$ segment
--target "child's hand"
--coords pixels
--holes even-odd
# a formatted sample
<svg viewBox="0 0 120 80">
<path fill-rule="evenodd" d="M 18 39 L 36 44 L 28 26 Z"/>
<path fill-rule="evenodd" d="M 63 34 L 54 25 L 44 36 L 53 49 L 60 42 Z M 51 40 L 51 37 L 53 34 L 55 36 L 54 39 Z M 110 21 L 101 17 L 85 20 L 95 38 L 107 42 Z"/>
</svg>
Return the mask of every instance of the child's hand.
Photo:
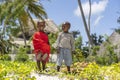
<svg viewBox="0 0 120 80">
<path fill-rule="evenodd" d="M 72 51 L 72 54 L 76 54 L 75 51 Z"/>
</svg>

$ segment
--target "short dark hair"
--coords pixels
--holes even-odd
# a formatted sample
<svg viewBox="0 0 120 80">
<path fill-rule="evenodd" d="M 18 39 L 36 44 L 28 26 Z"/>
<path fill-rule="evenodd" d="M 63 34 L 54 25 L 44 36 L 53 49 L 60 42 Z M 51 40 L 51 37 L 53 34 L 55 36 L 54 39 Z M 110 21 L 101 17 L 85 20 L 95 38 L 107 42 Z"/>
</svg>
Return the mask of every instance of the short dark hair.
<svg viewBox="0 0 120 80">
<path fill-rule="evenodd" d="M 67 24 L 71 26 L 70 22 L 67 21 L 63 24 Z"/>
<path fill-rule="evenodd" d="M 39 21 L 38 20 L 37 25 L 41 23 L 45 23 L 45 21 Z"/>
<path fill-rule="evenodd" d="M 38 25 L 41 25 L 41 23 L 45 24 L 45 21 L 41 21 L 40 23 L 38 20 L 37 25 L 37 27 L 42 27 Z"/>
<path fill-rule="evenodd" d="M 71 25 L 70 22 L 64 22 L 64 25 L 68 24 L 70 29 Z"/>
</svg>

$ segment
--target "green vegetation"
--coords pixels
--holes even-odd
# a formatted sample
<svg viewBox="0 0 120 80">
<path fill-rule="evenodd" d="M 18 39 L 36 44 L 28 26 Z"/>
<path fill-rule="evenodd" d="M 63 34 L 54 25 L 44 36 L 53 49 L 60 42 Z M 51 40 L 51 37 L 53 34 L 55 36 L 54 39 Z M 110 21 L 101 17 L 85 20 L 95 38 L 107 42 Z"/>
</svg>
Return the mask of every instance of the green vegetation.
<svg viewBox="0 0 120 80">
<path fill-rule="evenodd" d="M 26 53 L 27 49 L 26 48 L 20 47 L 18 51 L 18 52 L 15 57 L 15 61 L 26 62 L 24 61 L 29 61 L 29 56 L 26 54 L 27 52 Z"/>
<path fill-rule="evenodd" d="M 0 60 L 6 61 L 10 61 L 11 59 L 11 57 L 7 54 L 3 54 L 5 55 L 0 55 Z"/>
<path fill-rule="evenodd" d="M 0 63 L 0 80 L 12 80 L 10 79 L 15 80 L 35 80 L 35 77 L 31 77 L 30 74 L 34 69 L 35 64 L 33 63 L 35 62 L 28 62 L 24 63 L 18 62 L 4 61 L 0 61 L 1 65 Z"/>
<path fill-rule="evenodd" d="M 89 80 L 107 80 L 105 79 L 110 80 L 119 80 L 120 78 L 120 68 L 119 70 L 120 63 L 116 63 L 109 66 L 101 66 L 97 64 L 94 62 L 90 63 L 82 62 L 78 62 L 74 63 L 71 67 L 71 74 L 68 74 L 67 71 L 66 67 L 63 65 L 61 69 L 61 73 L 56 72 L 55 68 L 52 68 L 56 66 L 55 65 L 54 63 L 48 63 L 47 65 L 47 69 L 49 69 L 48 72 L 42 72 L 38 74 L 41 74 L 58 75 L 60 76 L 58 77 L 67 77 L 68 80 L 75 80 L 73 79 L 82 80 L 86 79 Z M 0 80 L 11 80 L 9 79 L 16 80 L 36 80 L 35 76 L 31 77 L 31 73 L 36 72 L 36 67 L 35 69 L 36 65 L 35 62 L 18 62 L 4 61 L 0 61 L 1 65 L 0 63 Z"/>
</svg>

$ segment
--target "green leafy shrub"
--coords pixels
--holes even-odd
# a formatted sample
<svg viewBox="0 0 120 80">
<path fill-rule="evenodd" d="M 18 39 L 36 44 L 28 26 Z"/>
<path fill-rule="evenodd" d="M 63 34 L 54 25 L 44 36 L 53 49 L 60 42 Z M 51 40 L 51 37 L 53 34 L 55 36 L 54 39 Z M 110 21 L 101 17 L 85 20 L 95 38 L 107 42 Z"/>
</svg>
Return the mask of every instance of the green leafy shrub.
<svg viewBox="0 0 120 80">
<path fill-rule="evenodd" d="M 79 73 L 80 80 L 103 80 L 102 77 L 101 75 L 100 77 L 100 70 L 99 72 L 100 68 L 96 63 L 91 63 L 82 71 L 81 71 L 80 75 Z"/>
<path fill-rule="evenodd" d="M 92 55 L 97 55 L 97 51 L 99 51 L 100 47 L 101 46 L 94 46 L 92 49 Z"/>
<path fill-rule="evenodd" d="M 83 47 L 82 52 L 82 54 L 86 59 L 89 55 L 89 47 Z"/>
<path fill-rule="evenodd" d="M 5 55 L 0 55 L 0 60 L 7 60 L 7 61 L 11 60 L 11 57 L 7 54 L 3 54 Z"/>
<path fill-rule="evenodd" d="M 105 65 L 109 65 L 110 64 L 110 60 L 109 56 L 96 56 L 95 60 L 97 64 Z"/>
<path fill-rule="evenodd" d="M 95 56 L 89 55 L 91 56 L 88 56 L 85 60 L 85 61 L 90 62 L 95 62 Z"/>
<path fill-rule="evenodd" d="M 35 69 L 34 64 L 35 66 L 35 62 L 23 62 L 25 63 L 21 62 L 17 62 L 5 61 L 0 61 L 1 65 L 0 63 L 0 80 L 35 80 L 37 79 L 33 76 L 30 76 L 32 71 Z"/>
<path fill-rule="evenodd" d="M 104 62 L 104 58 L 100 56 L 97 56 L 95 57 L 96 63 L 100 64 L 104 64 L 103 60 Z"/>
<path fill-rule="evenodd" d="M 26 48 L 20 47 L 18 51 L 18 52 L 15 57 L 15 61 L 19 61 L 24 62 L 29 60 L 29 57 L 26 52 L 27 51 Z"/>
<path fill-rule="evenodd" d="M 76 48 L 75 53 L 72 53 L 73 62 L 81 62 L 85 60 L 85 56 L 84 58 L 82 51 L 83 50 L 77 49 Z"/>
<path fill-rule="evenodd" d="M 57 35 L 58 33 L 55 34 L 51 33 L 48 35 L 49 39 L 49 43 L 51 47 L 51 53 L 57 52 L 56 51 L 56 50 L 53 46 L 53 45 L 55 42 L 57 38 Z"/>
<path fill-rule="evenodd" d="M 110 65 L 114 63 L 118 63 L 118 59 L 117 55 L 113 54 L 115 55 L 110 55 L 98 56 L 95 57 L 95 60 L 97 64 L 106 65 Z"/>
<path fill-rule="evenodd" d="M 107 43 L 105 44 L 107 45 L 104 52 L 99 55 L 96 55 L 97 50 L 99 50 L 99 47 L 93 48 L 93 54 L 95 55 L 93 55 L 95 58 L 94 62 L 95 60 L 97 64 L 104 65 L 110 65 L 114 63 L 118 63 L 119 62 L 118 57 L 114 50 L 116 47 L 115 46 L 110 44 L 109 42 L 109 44 Z M 91 61 L 93 60 L 90 60 L 90 58 L 87 60 Z M 95 49 L 95 50 L 94 51 L 94 49 Z"/>
</svg>

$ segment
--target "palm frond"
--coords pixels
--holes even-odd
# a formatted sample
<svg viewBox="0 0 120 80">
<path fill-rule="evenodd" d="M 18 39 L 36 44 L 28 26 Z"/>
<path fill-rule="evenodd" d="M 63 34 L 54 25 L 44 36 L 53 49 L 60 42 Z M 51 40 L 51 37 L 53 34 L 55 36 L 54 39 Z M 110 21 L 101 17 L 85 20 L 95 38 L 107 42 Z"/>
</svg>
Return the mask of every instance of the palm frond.
<svg viewBox="0 0 120 80">
<path fill-rule="evenodd" d="M 28 3 L 28 9 L 30 12 L 31 13 L 37 17 L 41 19 L 47 18 L 47 14 L 42 6 L 42 5 L 39 4 L 39 5 L 33 2 L 29 2 L 31 3 Z"/>
<path fill-rule="evenodd" d="M 28 11 L 27 12 L 30 19 L 30 21 L 33 25 L 35 30 L 37 30 L 37 26 L 36 26 L 34 21 L 33 21 L 32 17 Z"/>
</svg>

